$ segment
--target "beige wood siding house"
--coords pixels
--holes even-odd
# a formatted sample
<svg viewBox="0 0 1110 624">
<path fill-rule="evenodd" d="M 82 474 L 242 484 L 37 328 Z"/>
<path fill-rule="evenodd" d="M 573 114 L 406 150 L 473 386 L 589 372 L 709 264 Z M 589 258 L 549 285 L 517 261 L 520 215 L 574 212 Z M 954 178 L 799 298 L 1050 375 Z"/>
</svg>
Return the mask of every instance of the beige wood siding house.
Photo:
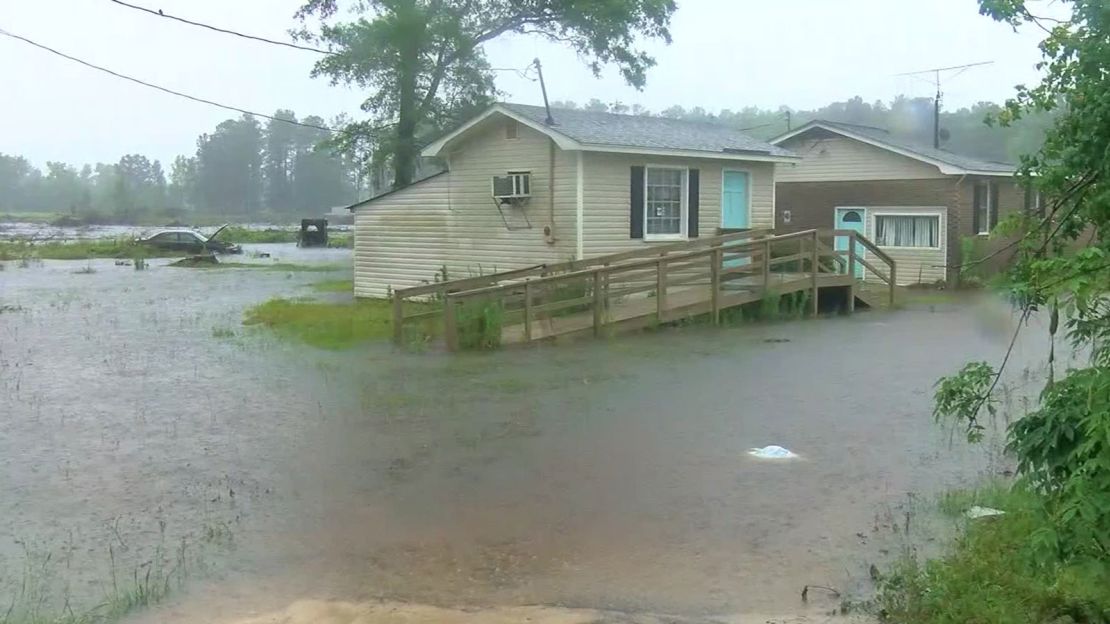
<svg viewBox="0 0 1110 624">
<path fill-rule="evenodd" d="M 662 242 L 716 234 L 722 227 L 771 228 L 775 222 L 775 166 L 797 160 L 790 152 L 716 124 L 583 111 L 553 110 L 554 124 L 547 124 L 545 108 L 500 103 L 426 147 L 423 155 L 442 159 L 448 170 L 407 187 L 355 205 L 355 296 L 384 297 L 393 289 L 411 287 L 446 277 L 455 278 L 553 263 L 633 249 Z M 527 176 L 527 197 L 495 198 L 494 177 Z"/>
<path fill-rule="evenodd" d="M 816 120 L 771 141 L 794 152 L 801 158 L 796 163 L 780 165 L 776 173 L 777 231 L 786 232 L 812 228 L 855 227 L 896 260 L 899 285 L 957 281 L 965 239 L 979 252 L 984 254 L 1004 243 L 989 235 L 995 225 L 1010 212 L 1025 208 L 1025 195 L 1014 179 L 1015 166 L 973 159 L 941 150 L 898 141 L 882 129 Z M 845 217 L 861 220 L 843 223 Z"/>
</svg>

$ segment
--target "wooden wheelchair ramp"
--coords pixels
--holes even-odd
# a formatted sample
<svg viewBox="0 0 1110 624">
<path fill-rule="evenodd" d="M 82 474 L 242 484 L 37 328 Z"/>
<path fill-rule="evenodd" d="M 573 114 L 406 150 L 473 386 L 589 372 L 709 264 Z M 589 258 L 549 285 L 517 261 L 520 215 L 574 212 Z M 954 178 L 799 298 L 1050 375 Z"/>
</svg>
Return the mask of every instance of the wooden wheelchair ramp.
<svg viewBox="0 0 1110 624">
<path fill-rule="evenodd" d="M 576 334 L 600 335 L 703 315 L 718 324 L 722 310 L 767 299 L 804 292 L 809 312 L 816 315 L 821 288 L 846 289 L 847 310 L 853 311 L 861 286 L 854 277 L 858 262 L 886 287 L 888 302 L 894 302 L 895 262 L 862 236 L 851 230 L 811 230 L 781 235 L 753 230 L 559 264 L 549 265 L 395 291 L 394 296 L 394 338 L 402 342 L 406 324 L 442 313 L 442 333 L 448 349 L 471 346 L 469 337 L 479 332 L 488 342 L 491 331 L 501 344 L 522 343 Z M 443 302 L 441 310 L 405 316 L 404 301 L 420 297 Z M 856 251 L 862 245 L 871 254 L 865 259 Z M 875 288 L 869 288 L 870 305 L 874 305 Z"/>
</svg>

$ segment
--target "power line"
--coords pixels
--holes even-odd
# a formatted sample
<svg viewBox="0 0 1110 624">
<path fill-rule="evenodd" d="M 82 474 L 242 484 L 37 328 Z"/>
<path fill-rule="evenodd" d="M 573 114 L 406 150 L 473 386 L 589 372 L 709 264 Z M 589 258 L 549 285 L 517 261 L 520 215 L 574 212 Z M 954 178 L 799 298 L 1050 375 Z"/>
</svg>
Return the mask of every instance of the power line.
<svg viewBox="0 0 1110 624">
<path fill-rule="evenodd" d="M 19 35 L 12 33 L 0 28 L 0 35 L 18 40 L 66 59 L 124 80 L 193 101 L 253 116 L 333 133 L 338 131 L 328 127 L 304 123 L 272 116 L 217 102 L 177 91 L 125 75 L 67 54 Z M 379 130 L 386 126 L 379 126 L 371 130 Z"/>
<path fill-rule="evenodd" d="M 122 1 L 123 0 L 108 0 L 121 6 L 140 11 L 159 17 L 170 19 L 175 21 L 221 33 L 270 44 L 327 55 L 333 55 L 337 53 L 331 51 L 284 41 L 273 40 L 228 29 L 222 28 L 176 16 L 164 13 L 161 9 L 156 10 Z"/>
</svg>

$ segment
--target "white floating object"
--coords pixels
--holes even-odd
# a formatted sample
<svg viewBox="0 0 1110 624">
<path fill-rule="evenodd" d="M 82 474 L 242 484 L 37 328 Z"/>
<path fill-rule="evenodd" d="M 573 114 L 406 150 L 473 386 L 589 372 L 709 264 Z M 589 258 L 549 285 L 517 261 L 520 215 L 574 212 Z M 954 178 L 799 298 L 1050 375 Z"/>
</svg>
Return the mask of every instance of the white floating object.
<svg viewBox="0 0 1110 624">
<path fill-rule="evenodd" d="M 770 459 L 789 459 L 798 457 L 796 454 L 783 447 L 775 445 L 771 445 L 761 448 L 754 448 L 749 451 L 749 454 L 757 458 Z"/>
<path fill-rule="evenodd" d="M 992 508 L 979 506 L 973 506 L 968 509 L 965 515 L 969 518 L 974 519 L 1004 515 L 1004 511 Z"/>
</svg>

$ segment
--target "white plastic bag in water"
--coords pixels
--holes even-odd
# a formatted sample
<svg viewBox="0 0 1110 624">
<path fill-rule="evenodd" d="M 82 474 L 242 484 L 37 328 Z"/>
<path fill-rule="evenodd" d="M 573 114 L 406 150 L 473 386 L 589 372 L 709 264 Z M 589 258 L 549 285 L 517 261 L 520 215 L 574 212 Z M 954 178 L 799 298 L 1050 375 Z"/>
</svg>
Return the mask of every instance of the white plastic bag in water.
<svg viewBox="0 0 1110 624">
<path fill-rule="evenodd" d="M 754 448 L 749 451 L 749 454 L 755 457 L 765 459 L 789 459 L 798 457 L 796 454 L 783 447 L 775 445 L 771 445 L 761 448 Z"/>
</svg>

